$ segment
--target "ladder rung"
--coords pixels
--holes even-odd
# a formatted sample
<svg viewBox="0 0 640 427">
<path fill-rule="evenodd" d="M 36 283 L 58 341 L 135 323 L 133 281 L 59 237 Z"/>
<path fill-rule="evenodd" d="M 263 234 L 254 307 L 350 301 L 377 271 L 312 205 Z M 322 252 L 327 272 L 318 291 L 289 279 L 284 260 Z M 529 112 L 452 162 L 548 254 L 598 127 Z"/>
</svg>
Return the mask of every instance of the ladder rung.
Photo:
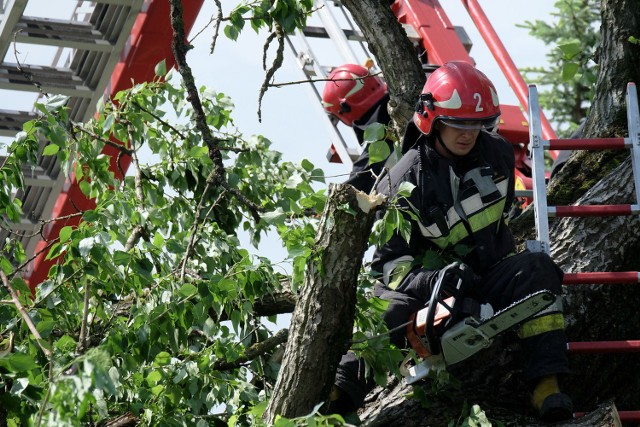
<svg viewBox="0 0 640 427">
<path fill-rule="evenodd" d="M 606 284 L 629 283 L 640 283 L 640 272 L 634 271 L 628 271 L 624 272 L 597 272 L 575 273 L 564 273 L 563 284 L 567 285 L 584 284 Z"/>
<path fill-rule="evenodd" d="M 622 422 L 631 422 L 635 423 L 640 422 L 640 411 L 618 411 L 618 413 L 619 417 Z"/>
<path fill-rule="evenodd" d="M 605 216 L 622 216 L 638 214 L 640 209 L 637 205 L 623 204 L 625 205 L 592 205 L 570 206 L 550 206 L 547 211 L 549 217 L 582 217 Z"/>
<path fill-rule="evenodd" d="M 620 421 L 625 422 L 640 422 L 640 411 L 617 411 Z M 579 418 L 587 414 L 584 412 L 574 412 L 574 418 Z"/>
<path fill-rule="evenodd" d="M 567 343 L 567 348 L 570 353 L 612 353 L 635 352 L 640 352 L 640 340 L 627 340 L 625 341 L 603 341 L 581 342 L 571 342 Z"/>
<path fill-rule="evenodd" d="M 590 139 L 550 139 L 548 144 L 545 148 L 552 150 L 589 150 L 612 149 L 622 149 L 631 145 L 631 141 L 627 138 L 592 138 Z"/>
</svg>

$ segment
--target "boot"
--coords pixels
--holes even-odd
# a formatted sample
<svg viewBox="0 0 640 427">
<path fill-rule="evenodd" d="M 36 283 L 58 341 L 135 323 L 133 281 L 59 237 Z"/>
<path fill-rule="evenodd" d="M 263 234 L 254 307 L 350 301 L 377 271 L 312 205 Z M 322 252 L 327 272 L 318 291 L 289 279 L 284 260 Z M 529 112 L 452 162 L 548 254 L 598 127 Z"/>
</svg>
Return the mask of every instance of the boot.
<svg viewBox="0 0 640 427">
<path fill-rule="evenodd" d="M 538 413 L 539 418 L 546 422 L 556 422 L 573 418 L 573 407 L 572 402 L 569 396 L 561 392 L 558 385 L 557 377 L 553 375 L 541 377 L 534 389 L 532 397 L 532 404 Z"/>
</svg>

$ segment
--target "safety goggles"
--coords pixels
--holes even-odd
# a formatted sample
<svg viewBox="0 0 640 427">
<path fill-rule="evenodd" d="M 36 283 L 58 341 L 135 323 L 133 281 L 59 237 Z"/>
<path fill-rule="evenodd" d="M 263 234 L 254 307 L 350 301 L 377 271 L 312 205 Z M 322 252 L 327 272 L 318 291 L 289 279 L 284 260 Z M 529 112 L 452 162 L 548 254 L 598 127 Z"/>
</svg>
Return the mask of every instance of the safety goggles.
<svg viewBox="0 0 640 427">
<path fill-rule="evenodd" d="M 447 119 L 441 119 L 441 123 L 449 127 L 464 130 L 473 130 L 490 129 L 495 127 L 498 123 L 499 117 L 495 117 L 490 119 L 480 120 L 469 120 Z"/>
</svg>

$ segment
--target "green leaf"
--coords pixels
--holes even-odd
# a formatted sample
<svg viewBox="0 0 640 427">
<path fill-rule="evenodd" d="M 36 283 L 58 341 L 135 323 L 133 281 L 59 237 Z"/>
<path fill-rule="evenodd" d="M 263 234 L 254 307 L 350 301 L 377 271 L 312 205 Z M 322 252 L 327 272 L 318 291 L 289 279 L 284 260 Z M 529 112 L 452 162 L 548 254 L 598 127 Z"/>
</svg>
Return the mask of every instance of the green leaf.
<svg viewBox="0 0 640 427">
<path fill-rule="evenodd" d="M 236 41 L 238 37 L 239 33 L 237 28 L 235 26 L 229 25 L 224 28 L 224 34 L 230 39 L 234 41 Z"/>
<path fill-rule="evenodd" d="M 78 247 L 80 254 L 83 258 L 86 258 L 89 254 L 95 243 L 95 241 L 93 237 L 89 237 L 83 239 L 79 242 Z"/>
<path fill-rule="evenodd" d="M 73 227 L 69 226 L 65 226 L 60 230 L 59 235 L 59 239 L 60 243 L 66 242 L 70 237 L 73 230 Z"/>
<path fill-rule="evenodd" d="M 42 338 L 48 338 L 51 333 L 55 327 L 57 322 L 48 320 L 46 321 L 41 321 L 37 323 L 36 328 L 37 330 L 40 334 Z"/>
<path fill-rule="evenodd" d="M 562 80 L 566 82 L 570 80 L 575 76 L 578 71 L 580 66 L 578 63 L 570 62 L 565 62 L 562 67 Z"/>
<path fill-rule="evenodd" d="M 195 146 L 196 147 L 192 147 L 189 151 L 189 156 L 193 158 L 197 158 L 208 157 L 209 150 L 207 147 Z"/>
<path fill-rule="evenodd" d="M 156 232 L 153 239 L 153 245 L 158 248 L 163 248 L 165 244 L 165 240 L 163 236 L 158 232 Z"/>
<path fill-rule="evenodd" d="M 151 386 L 154 385 L 162 379 L 162 375 L 160 371 L 156 370 L 149 372 L 146 379 L 147 383 L 147 384 Z"/>
<path fill-rule="evenodd" d="M 63 95 L 58 94 L 48 97 L 46 102 L 45 105 L 46 110 L 50 112 L 58 109 L 66 104 L 70 97 Z"/>
<path fill-rule="evenodd" d="M 27 378 L 19 378 L 15 380 L 14 379 L 10 392 L 13 395 L 20 396 L 28 386 L 29 384 L 29 379 Z"/>
<path fill-rule="evenodd" d="M 0 366 L 1 366 L 12 372 L 24 372 L 38 367 L 35 361 L 30 355 L 22 353 L 10 353 L 8 356 L 0 357 Z"/>
<path fill-rule="evenodd" d="M 178 295 L 183 298 L 187 298 L 192 296 L 198 292 L 197 287 L 192 284 L 186 283 L 188 284 L 184 284 L 180 289 L 179 288 Z"/>
<path fill-rule="evenodd" d="M 164 58 L 163 60 L 162 60 L 156 64 L 155 69 L 155 75 L 159 77 L 161 77 L 165 76 L 167 72 L 166 61 Z"/>
<path fill-rule="evenodd" d="M 131 259 L 131 255 L 126 252 L 122 251 L 116 250 L 113 255 L 113 258 L 115 265 L 126 266 L 124 265 L 130 264 L 129 263 Z"/>
<path fill-rule="evenodd" d="M 8 275 L 13 271 L 13 267 L 11 263 L 7 258 L 1 256 L 0 261 L 0 267 L 5 274 Z"/>
<path fill-rule="evenodd" d="M 295 427 L 295 423 L 294 422 L 290 420 L 277 415 L 275 420 L 274 427 Z"/>
<path fill-rule="evenodd" d="M 385 138 L 386 129 L 384 125 L 380 123 L 373 123 L 368 125 L 365 130 L 363 139 L 364 143 L 372 143 L 378 141 L 384 140 Z"/>
<path fill-rule="evenodd" d="M 44 148 L 42 155 L 45 156 L 49 156 L 54 155 L 58 152 L 60 147 L 58 145 L 51 143 Z"/>
<path fill-rule="evenodd" d="M 115 121 L 115 119 L 113 115 L 107 115 L 105 119 L 103 125 L 103 132 L 108 133 L 110 133 Z"/>
<path fill-rule="evenodd" d="M 303 159 L 301 163 L 301 165 L 307 172 L 311 172 L 313 170 L 314 166 L 309 160 L 305 159 Z"/>
<path fill-rule="evenodd" d="M 151 390 L 152 394 L 156 396 L 160 395 L 163 391 L 164 390 L 164 386 L 162 385 L 158 385 L 151 388 Z"/>
<path fill-rule="evenodd" d="M 375 141 L 369 145 L 369 164 L 373 164 L 385 161 L 391 153 L 389 146 L 386 141 Z"/>
<path fill-rule="evenodd" d="M 278 207 L 275 211 L 267 212 L 259 216 L 268 224 L 273 225 L 279 224 L 283 224 L 285 219 L 287 216 L 281 207 Z"/>
<path fill-rule="evenodd" d="M 409 197 L 416 186 L 410 182 L 404 181 L 399 186 L 397 195 L 403 197 Z"/>
<path fill-rule="evenodd" d="M 91 222 L 98 220 L 100 216 L 98 214 L 95 210 L 88 210 L 84 212 L 82 218 L 83 216 L 84 221 Z"/>
<path fill-rule="evenodd" d="M 155 358 L 154 363 L 158 366 L 164 366 L 169 364 L 171 360 L 171 355 L 167 352 L 162 352 L 158 353 Z"/>
<path fill-rule="evenodd" d="M 580 40 L 575 39 L 568 42 L 558 45 L 558 47 L 562 52 L 565 59 L 571 59 L 582 52 L 583 49 Z"/>
</svg>

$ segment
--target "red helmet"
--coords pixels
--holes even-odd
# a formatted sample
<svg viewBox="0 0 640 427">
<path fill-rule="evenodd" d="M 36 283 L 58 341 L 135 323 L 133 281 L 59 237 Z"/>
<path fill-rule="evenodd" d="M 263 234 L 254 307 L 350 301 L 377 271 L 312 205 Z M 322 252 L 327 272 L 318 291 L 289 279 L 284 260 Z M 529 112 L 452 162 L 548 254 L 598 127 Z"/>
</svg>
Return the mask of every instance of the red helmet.
<svg viewBox="0 0 640 427">
<path fill-rule="evenodd" d="M 355 64 L 345 64 L 332 70 L 323 91 L 322 103 L 325 110 L 336 117 L 348 126 L 353 126 L 353 122 L 359 119 L 386 95 L 387 89 L 386 83 L 378 76 L 370 76 L 368 68 Z"/>
<path fill-rule="evenodd" d="M 440 120 L 450 126 L 467 129 L 491 128 L 495 126 L 500 115 L 499 101 L 495 87 L 486 75 L 467 62 L 453 61 L 445 64 L 437 69 L 428 77 L 417 105 L 413 120 L 422 133 L 430 135 L 436 122 Z"/>
</svg>

